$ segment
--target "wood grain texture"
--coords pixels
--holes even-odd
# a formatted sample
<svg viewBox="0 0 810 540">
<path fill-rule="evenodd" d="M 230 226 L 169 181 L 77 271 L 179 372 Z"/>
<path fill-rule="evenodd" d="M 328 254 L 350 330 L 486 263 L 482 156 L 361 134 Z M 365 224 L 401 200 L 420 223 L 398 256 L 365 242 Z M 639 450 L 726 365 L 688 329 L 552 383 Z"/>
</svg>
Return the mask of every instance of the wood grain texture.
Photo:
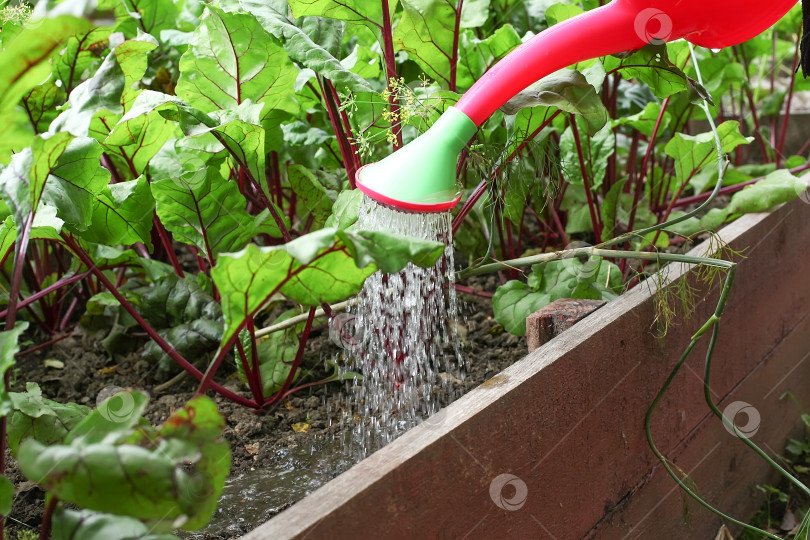
<svg viewBox="0 0 810 540">
<path fill-rule="evenodd" d="M 414 429 L 245 537 L 250 540 L 292 538 L 318 539 L 399 538 L 713 538 L 722 522 L 692 502 L 688 502 L 656 461 L 645 440 L 643 424 L 646 410 L 696 328 L 713 312 L 719 288 L 703 292 L 690 318 L 683 317 L 664 339 L 655 337 L 653 301 L 650 288 L 644 284 L 605 306 L 441 412 L 436 422 Z M 722 238 L 736 250 L 746 249 L 722 323 L 712 383 L 721 408 L 737 400 L 751 404 L 762 416 L 754 440 L 774 455 L 782 451 L 786 437 L 800 428 L 799 412 L 789 401 L 778 398 L 790 389 L 806 409 L 810 408 L 810 215 L 810 206 L 797 200 L 772 213 L 747 216 L 722 230 Z M 711 416 L 701 394 L 705 342 L 698 346 L 662 401 L 653 421 L 657 445 L 696 481 L 705 497 L 728 513 L 747 519 L 762 502 L 752 489 L 755 484 L 773 480 L 770 468 Z M 492 481 L 501 474 L 512 474 L 527 486 L 524 505 L 514 512 L 497 506 L 489 494 Z M 501 500 L 509 501 L 516 494 L 514 483 L 503 487 Z M 681 280 L 685 269 L 673 264 L 668 278 Z"/>
<path fill-rule="evenodd" d="M 530 353 L 555 337 L 606 304 L 603 300 L 561 298 L 540 309 L 526 318 L 526 332 L 527 348 Z"/>
</svg>

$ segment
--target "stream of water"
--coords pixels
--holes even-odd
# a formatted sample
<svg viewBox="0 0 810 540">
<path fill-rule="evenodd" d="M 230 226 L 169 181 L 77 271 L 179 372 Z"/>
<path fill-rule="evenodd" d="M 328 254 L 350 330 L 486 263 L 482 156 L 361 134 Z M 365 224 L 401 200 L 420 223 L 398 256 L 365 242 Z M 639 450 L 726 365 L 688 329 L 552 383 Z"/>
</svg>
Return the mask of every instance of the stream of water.
<svg viewBox="0 0 810 540">
<path fill-rule="evenodd" d="M 365 197 L 357 224 L 358 229 L 385 230 L 412 237 L 442 241 L 446 246 L 443 256 L 431 268 L 422 268 L 410 263 L 398 274 L 376 273 L 367 279 L 359 296 L 360 302 L 349 308 L 347 316 L 350 323 L 342 328 L 342 344 L 349 360 L 342 363 L 343 372 L 360 372 L 363 380 L 354 380 L 340 397 L 341 407 L 345 412 L 342 421 L 350 423 L 354 434 L 346 450 L 360 459 L 392 441 L 397 436 L 439 410 L 442 402 L 448 403 L 455 398 L 453 386 L 447 381 L 464 378 L 455 323 L 458 310 L 453 278 L 454 263 L 451 239 L 451 216 L 449 212 L 416 214 L 397 211 Z"/>
<path fill-rule="evenodd" d="M 343 443 L 336 439 L 325 439 L 321 438 L 301 447 L 278 449 L 270 461 L 255 469 L 228 478 L 218 503 L 217 509 L 208 525 L 200 532 L 176 531 L 181 537 L 190 540 L 204 538 L 206 532 L 215 533 L 219 535 L 240 536 L 245 532 L 258 526 L 318 488 L 355 464 L 355 460 L 344 452 Z"/>
</svg>

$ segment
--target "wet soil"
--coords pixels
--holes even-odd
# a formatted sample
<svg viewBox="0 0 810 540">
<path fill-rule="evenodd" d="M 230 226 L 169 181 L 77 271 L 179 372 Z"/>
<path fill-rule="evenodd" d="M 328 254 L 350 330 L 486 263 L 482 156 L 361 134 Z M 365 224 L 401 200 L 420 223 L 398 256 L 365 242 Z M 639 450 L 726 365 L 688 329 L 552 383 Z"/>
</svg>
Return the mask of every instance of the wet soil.
<svg viewBox="0 0 810 540">
<path fill-rule="evenodd" d="M 217 512 L 206 529 L 195 533 L 183 533 L 185 537 L 206 540 L 238 538 L 352 466 L 356 462 L 344 450 L 342 441 L 351 426 L 339 422 L 340 411 L 335 405 L 344 383 L 332 383 L 305 389 L 274 408 L 257 413 L 212 394 L 226 423 L 224 436 L 231 446 L 233 457 L 230 475 Z M 26 381 L 38 382 L 45 397 L 61 402 L 73 402 L 95 406 L 98 395 L 112 387 L 144 391 L 152 397 L 145 416 L 154 425 L 160 425 L 192 396 L 198 384 L 188 375 L 167 389 L 158 388 L 174 375 L 161 372 L 155 363 L 143 360 L 137 352 L 121 357 L 110 357 L 98 339 L 86 336 L 79 329 L 74 335 L 47 348 L 18 359 L 14 375 L 13 391 L 24 391 Z M 510 335 L 493 319 L 491 299 L 461 294 L 462 314 L 459 330 L 462 341 L 462 353 L 469 366 L 462 380 L 454 380 L 460 394 L 471 390 L 526 355 L 525 339 Z M 39 529 L 45 495 L 37 486 L 25 480 L 9 454 L 7 474 L 15 484 L 17 493 L 7 525 L 11 532 Z M 326 326 L 315 330 L 308 344 L 304 363 L 312 368 L 314 377 L 323 376 L 324 359 L 336 355 L 340 351 L 329 339 Z M 217 378 L 224 386 L 250 397 L 233 369 L 224 365 Z M 494 275 L 474 283 L 475 289 L 494 291 L 498 284 Z M 293 426 L 299 424 L 309 424 L 308 431 L 296 431 Z"/>
</svg>

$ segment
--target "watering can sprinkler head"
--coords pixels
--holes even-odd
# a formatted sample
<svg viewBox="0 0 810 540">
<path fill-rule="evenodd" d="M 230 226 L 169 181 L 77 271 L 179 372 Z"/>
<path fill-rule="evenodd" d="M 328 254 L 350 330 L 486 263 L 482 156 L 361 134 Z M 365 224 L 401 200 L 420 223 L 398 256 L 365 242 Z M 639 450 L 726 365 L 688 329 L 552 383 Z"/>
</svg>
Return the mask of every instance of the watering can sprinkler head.
<svg viewBox="0 0 810 540">
<path fill-rule="evenodd" d="M 452 209 L 462 197 L 456 178 L 456 168 L 458 155 L 479 128 L 465 113 L 451 107 L 423 134 L 396 152 L 378 162 L 367 165 L 357 171 L 356 182 L 358 189 L 373 199 L 396 209 L 408 212 L 438 212 Z"/>
<path fill-rule="evenodd" d="M 710 48 L 721 48 L 737 44 L 756 36 L 775 23 L 796 4 L 796 0 L 634 0 L 614 0 L 608 4 L 557 24 L 538 34 L 508 54 L 473 85 L 455 106 L 448 109 L 428 131 L 385 159 L 358 169 L 356 177 L 357 187 L 372 199 L 396 209 L 408 212 L 437 212 L 452 209 L 462 197 L 456 181 L 456 167 L 458 155 L 483 122 L 509 99 L 536 81 L 555 71 L 584 60 L 639 49 L 650 43 L 660 43 L 684 38 L 697 45 Z"/>
</svg>

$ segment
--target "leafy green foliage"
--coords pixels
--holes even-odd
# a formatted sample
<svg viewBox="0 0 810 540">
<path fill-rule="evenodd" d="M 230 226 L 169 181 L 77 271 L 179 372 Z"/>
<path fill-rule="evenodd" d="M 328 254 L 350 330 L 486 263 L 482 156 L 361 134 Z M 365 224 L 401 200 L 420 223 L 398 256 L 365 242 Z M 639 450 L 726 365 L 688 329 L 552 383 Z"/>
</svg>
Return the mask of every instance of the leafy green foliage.
<svg viewBox="0 0 810 540">
<path fill-rule="evenodd" d="M 15 489 L 13 483 L 7 477 L 3 476 L 0 479 L 0 512 L 7 516 L 11 511 Z"/>
<path fill-rule="evenodd" d="M 19 350 L 19 339 L 21 334 L 25 331 L 28 325 L 25 321 L 20 324 L 16 325 L 14 329 L 0 332 L 0 375 L 5 376 L 6 372 L 15 365 L 14 356 Z M 13 406 L 10 398 L 4 387 L 0 387 L 0 414 L 7 415 Z"/>
<path fill-rule="evenodd" d="M 240 332 L 239 339 L 246 355 L 247 365 L 252 368 L 254 362 L 258 360 L 261 377 L 263 383 L 263 392 L 265 396 L 270 396 L 279 391 L 289 375 L 297 352 L 299 343 L 296 336 L 304 329 L 304 323 L 300 323 L 284 330 L 257 339 L 255 360 L 252 347 L 250 334 L 245 331 Z M 288 310 L 275 319 L 274 323 L 280 323 L 298 314 L 296 310 Z M 241 379 L 247 383 L 248 380 L 241 362 L 237 362 L 237 371 Z M 296 372 L 293 376 L 293 383 L 301 372 Z"/>
<path fill-rule="evenodd" d="M 346 68 L 334 54 L 343 38 L 344 25 L 342 21 L 317 17 L 304 17 L 296 21 L 293 16 L 288 3 L 283 0 L 260 1 L 256 0 L 240 0 L 239 5 L 243 11 L 250 13 L 259 20 L 264 28 L 275 37 L 283 40 L 284 49 L 292 60 L 318 73 L 339 85 L 354 91 L 368 91 L 373 88 L 365 79 Z"/>
<path fill-rule="evenodd" d="M 515 114 L 525 107 L 534 107 L 541 106 L 555 108 L 573 115 L 580 115 L 584 121 L 586 128 L 585 132 L 592 136 L 604 127 L 608 119 L 608 114 L 594 88 L 587 80 L 583 74 L 575 70 L 564 70 L 542 80 L 521 92 L 501 108 L 507 114 Z M 527 135 L 534 130 L 527 127 L 525 131 Z"/>
<path fill-rule="evenodd" d="M 536 311 L 554 301 L 563 298 L 593 299 L 610 301 L 615 298 L 622 289 L 621 270 L 614 264 L 597 257 L 586 257 L 584 261 L 577 258 L 567 258 L 533 266 L 527 284 L 513 280 L 498 288 L 493 298 L 493 305 L 496 321 L 503 325 L 507 331 L 516 335 L 526 335 L 526 318 Z"/>
<path fill-rule="evenodd" d="M 161 428 L 156 430 L 141 422 L 139 415 L 147 403 L 144 394 L 132 393 L 127 395 L 132 407 L 128 415 L 109 419 L 103 408 L 96 409 L 72 430 L 64 443 L 47 446 L 34 439 L 27 439 L 21 444 L 18 457 L 21 468 L 28 478 L 47 488 L 61 499 L 94 511 L 134 518 L 149 526 L 153 532 L 167 532 L 178 527 L 194 530 L 206 523 L 214 510 L 229 467 L 230 455 L 227 445 L 220 437 L 224 424 L 213 403 L 205 397 L 195 398 L 169 418 Z M 61 514 L 68 522 L 57 526 L 72 528 L 82 524 L 75 515 Z"/>
<path fill-rule="evenodd" d="M 222 308 L 197 280 L 190 277 L 180 278 L 175 274 L 170 274 L 155 283 L 151 283 L 137 292 L 141 294 L 139 301 L 142 314 L 168 343 L 186 358 L 197 358 L 202 354 L 215 350 L 223 334 Z M 159 360 L 164 370 L 169 368 L 169 359 L 165 352 L 153 342 L 148 342 L 143 354 L 146 358 Z"/>
<path fill-rule="evenodd" d="M 336 19 L 349 22 L 368 22 L 381 27 L 383 23 L 383 15 L 381 4 L 376 2 L 366 2 L 362 0 L 349 0 L 338 2 L 327 0 L 291 0 L 289 4 L 295 17 L 312 15 Z"/>
<path fill-rule="evenodd" d="M 201 174 L 197 171 L 179 178 L 169 178 L 152 183 L 152 192 L 155 198 L 157 215 L 169 231 L 178 239 L 197 247 L 202 255 L 213 259 L 221 253 L 240 250 L 253 238 L 262 232 L 279 237 L 279 229 L 268 221 L 269 217 L 266 213 L 259 217 L 252 216 L 245 211 L 246 202 L 235 183 L 224 180 L 215 169 Z"/>
<path fill-rule="evenodd" d="M 82 18 L 69 15 L 64 15 L 52 18 L 46 18 L 34 25 L 29 25 L 16 35 L 10 43 L 4 43 L 4 50 L 0 60 L 0 72 L 3 76 L 0 86 L 0 113 L 4 114 L 11 109 L 34 87 L 45 79 L 51 71 L 48 61 L 68 38 L 91 28 L 91 22 Z"/>
<path fill-rule="evenodd" d="M 91 540 L 172 540 L 179 538 L 173 535 L 150 534 L 151 527 L 139 520 L 130 517 L 86 511 L 71 510 L 61 506 L 55 511 L 52 535 L 53 540 L 68 540 L 76 538 Z"/>
<path fill-rule="evenodd" d="M 805 182 L 784 170 L 779 170 L 770 174 L 763 179 L 734 195 L 728 208 L 728 214 L 761 212 L 766 211 L 779 204 L 792 200 L 806 192 L 808 187 Z"/>
<path fill-rule="evenodd" d="M 453 3 L 442 0 L 401 0 L 404 11 L 403 17 L 398 24 L 394 38 L 399 44 L 430 78 L 443 81 L 443 86 L 451 86 L 451 68 L 455 35 L 454 30 L 458 13 Z"/>
<path fill-rule="evenodd" d="M 90 411 L 88 407 L 72 403 L 64 404 L 44 398 L 38 384 L 29 382 L 25 393 L 9 393 L 13 409 L 8 416 L 8 443 L 13 455 L 17 454 L 20 443 L 25 439 L 32 438 L 46 446 L 62 443 L 70 431 L 87 416 Z"/>
<path fill-rule="evenodd" d="M 278 40 L 266 32 L 255 18 L 246 14 L 230 13 L 209 6 L 191 40 L 188 51 L 183 55 L 180 64 L 181 75 L 176 88 L 178 97 L 205 112 L 231 108 L 248 100 L 264 104 L 261 119 L 267 128 L 282 113 L 293 113 L 297 111 L 296 103 L 292 98 L 296 71 Z"/>
<path fill-rule="evenodd" d="M 668 142 L 665 148 L 666 153 L 675 159 L 676 167 L 676 178 L 678 185 L 682 185 L 705 166 L 711 163 L 716 164 L 716 150 L 713 133 L 708 132 L 693 136 L 679 133 Z M 721 144 L 724 152 L 730 152 L 742 144 L 748 144 L 751 139 L 746 139 L 739 133 L 739 124 L 734 121 L 728 121 L 718 126 L 717 130 L 721 140 Z"/>
<path fill-rule="evenodd" d="M 389 233 L 370 231 L 350 232 L 338 229 L 323 229 L 278 247 L 259 248 L 251 244 L 239 253 L 223 255 L 211 275 L 222 296 L 222 306 L 226 323 L 223 343 L 227 343 L 241 327 L 246 319 L 258 310 L 270 296 L 279 292 L 299 303 L 310 306 L 322 303 L 341 301 L 358 292 L 364 280 L 379 268 L 386 272 L 399 272 L 410 260 L 421 266 L 433 265 L 444 250 L 443 244 L 432 241 L 411 239 L 403 240 Z"/>
</svg>

